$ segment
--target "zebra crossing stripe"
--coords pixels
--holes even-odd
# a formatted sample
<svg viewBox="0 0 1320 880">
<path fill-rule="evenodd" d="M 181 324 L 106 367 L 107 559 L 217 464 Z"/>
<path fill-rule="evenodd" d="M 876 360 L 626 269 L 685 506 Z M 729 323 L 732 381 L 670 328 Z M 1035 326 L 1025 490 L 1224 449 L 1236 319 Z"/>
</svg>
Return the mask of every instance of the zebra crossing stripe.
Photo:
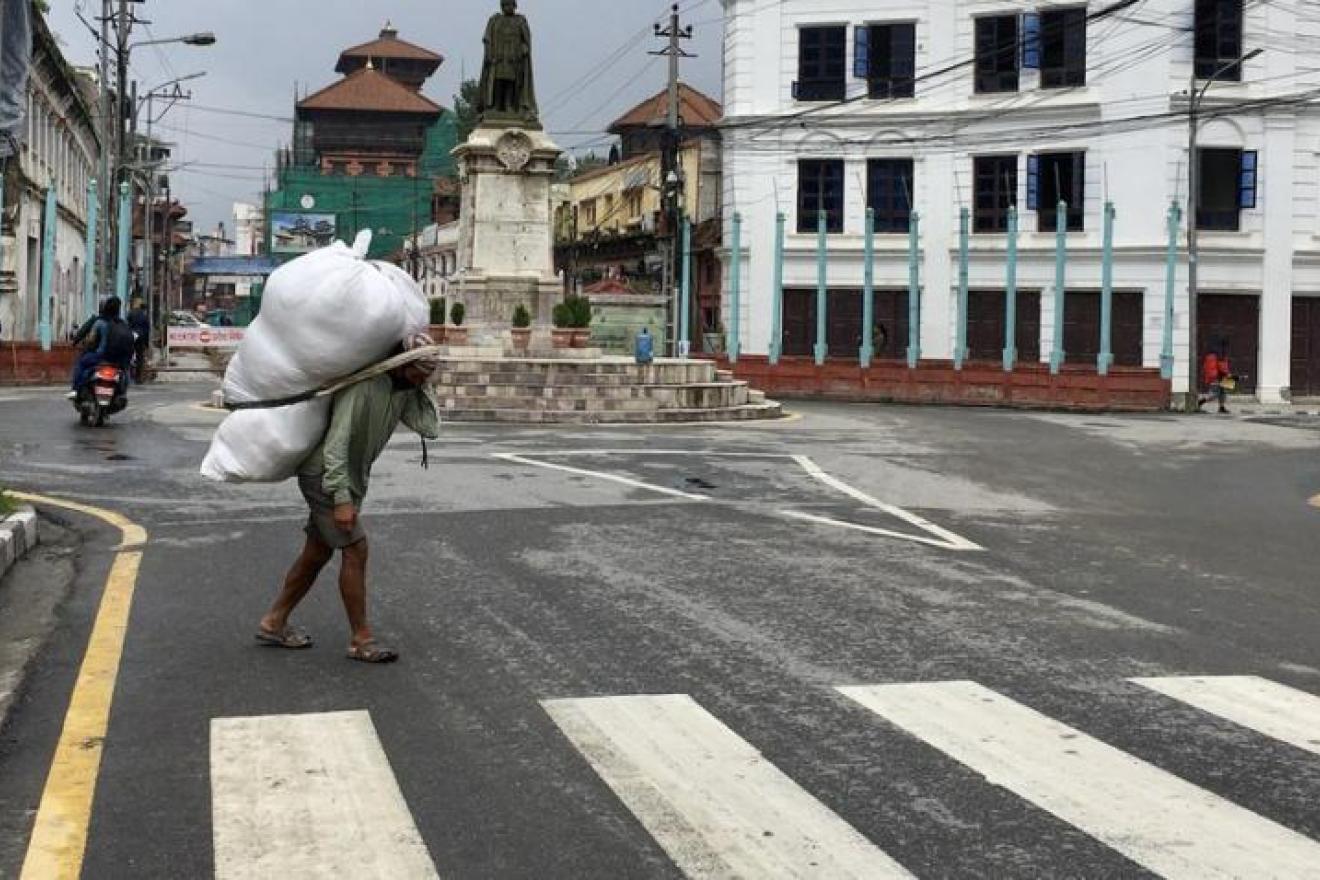
<svg viewBox="0 0 1320 880">
<path fill-rule="evenodd" d="M 841 693 L 1010 791 L 1093 836 L 1149 870 L 1170 878 L 1295 878 L 1320 876 L 1320 844 L 969 680 L 938 683 L 840 687 Z"/>
<path fill-rule="evenodd" d="M 542 704 L 561 730 L 688 877 L 865 878 L 877 879 L 912 876 L 821 803 L 797 785 L 745 741 L 685 694 L 552 700 Z"/>
<path fill-rule="evenodd" d="M 211 772 L 216 880 L 261 877 L 337 878 L 380 878 L 384 880 L 432 880 L 438 876 L 412 819 L 367 711 L 216 719 L 211 722 Z"/>
<path fill-rule="evenodd" d="M 1263 678 L 1252 676 L 1215 676 L 1204 677 L 1132 678 L 1133 682 L 1239 725 L 1315 754 L 1320 754 L 1320 697 Z"/>
</svg>

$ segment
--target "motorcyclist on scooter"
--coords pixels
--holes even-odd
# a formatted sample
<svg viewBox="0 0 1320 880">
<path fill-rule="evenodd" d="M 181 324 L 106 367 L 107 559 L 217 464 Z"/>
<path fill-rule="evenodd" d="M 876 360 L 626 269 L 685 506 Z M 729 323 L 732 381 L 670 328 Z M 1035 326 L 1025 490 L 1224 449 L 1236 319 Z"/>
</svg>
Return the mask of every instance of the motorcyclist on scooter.
<svg viewBox="0 0 1320 880">
<path fill-rule="evenodd" d="M 76 400 L 79 389 L 89 378 L 96 367 L 103 363 L 111 363 L 120 368 L 125 380 L 134 351 L 134 337 L 132 331 L 121 318 L 122 302 L 117 296 L 111 296 L 103 303 L 99 316 L 88 329 L 86 324 L 74 337 L 75 344 L 87 338 L 86 349 L 75 365 L 71 381 L 71 390 L 66 397 Z"/>
</svg>

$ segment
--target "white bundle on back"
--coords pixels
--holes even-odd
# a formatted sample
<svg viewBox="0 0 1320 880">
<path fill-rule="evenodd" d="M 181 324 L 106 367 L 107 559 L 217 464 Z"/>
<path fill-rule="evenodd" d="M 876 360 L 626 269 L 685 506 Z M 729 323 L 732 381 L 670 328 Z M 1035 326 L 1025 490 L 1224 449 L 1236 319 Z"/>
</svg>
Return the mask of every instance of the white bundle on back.
<svg viewBox="0 0 1320 880">
<path fill-rule="evenodd" d="M 254 320 L 226 372 L 223 388 L 227 403 L 240 403 L 279 400 L 310 391 L 386 358 L 406 335 L 424 330 L 429 316 L 425 295 L 407 274 L 393 265 L 364 259 L 371 235 L 364 231 L 351 249 L 340 241 L 285 264 L 269 277 L 258 318 Z M 282 407 L 235 411 L 217 431 L 200 472 L 211 480 L 235 482 L 277 482 L 289 478 L 320 441 L 328 425 L 330 398 L 322 398 Z"/>
</svg>

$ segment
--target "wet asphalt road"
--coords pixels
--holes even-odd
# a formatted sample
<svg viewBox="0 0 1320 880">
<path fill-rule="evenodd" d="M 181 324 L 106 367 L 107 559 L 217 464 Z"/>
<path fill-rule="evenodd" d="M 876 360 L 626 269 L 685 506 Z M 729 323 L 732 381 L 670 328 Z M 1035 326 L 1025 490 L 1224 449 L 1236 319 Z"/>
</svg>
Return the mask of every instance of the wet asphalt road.
<svg viewBox="0 0 1320 880">
<path fill-rule="evenodd" d="M 834 692 L 835 686 L 973 680 L 1311 840 L 1320 840 L 1320 757 L 1129 683 L 1133 676 L 1252 675 L 1320 695 L 1320 593 L 1314 584 L 1320 432 L 1229 419 L 1034 415 L 1011 412 L 799 404 L 792 422 L 737 427 L 507 429 L 447 426 L 424 471 L 418 442 L 400 435 L 379 465 L 367 511 L 374 624 L 405 656 L 398 666 L 374 669 L 345 661 L 342 610 L 328 574 L 300 613 L 319 645 L 299 654 L 255 649 L 251 631 L 300 543 L 304 511 L 294 486 L 211 486 L 195 474 L 216 417 L 195 407 L 202 388 L 157 388 L 135 395 L 131 411 L 101 432 L 78 427 L 72 409 L 49 393 L 0 390 L 0 484 L 119 510 L 149 530 L 92 816 L 84 877 L 206 877 L 215 873 L 208 730 L 212 719 L 367 709 L 431 861 L 442 877 L 675 877 L 683 874 L 643 819 L 606 785 L 542 707 L 547 699 L 686 693 L 806 791 L 910 872 L 928 877 L 1148 877 L 1138 861 Z M 84 538 L 77 587 L 0 740 L 0 877 L 16 875 L 117 535 L 88 518 L 60 513 Z M 959 552 L 898 516 L 839 491 L 789 456 L 805 456 L 837 480 L 984 549 Z"/>
</svg>

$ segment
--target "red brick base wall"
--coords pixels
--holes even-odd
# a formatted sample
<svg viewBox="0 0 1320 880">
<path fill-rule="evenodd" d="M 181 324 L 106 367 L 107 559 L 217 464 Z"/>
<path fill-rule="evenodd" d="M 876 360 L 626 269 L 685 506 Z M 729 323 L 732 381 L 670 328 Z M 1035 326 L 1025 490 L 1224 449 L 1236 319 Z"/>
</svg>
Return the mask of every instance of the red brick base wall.
<svg viewBox="0 0 1320 880">
<path fill-rule="evenodd" d="M 69 344 L 55 344 L 50 351 L 42 351 L 38 342 L 0 342 L 0 386 L 53 384 L 63 385 L 69 382 L 77 350 Z"/>
<path fill-rule="evenodd" d="M 782 357 L 778 365 L 770 365 L 765 356 L 741 356 L 735 366 L 721 356 L 719 366 L 774 398 L 807 398 L 921 404 L 968 405 L 1094 411 L 1154 412 L 1170 407 L 1171 385 L 1154 369 L 1115 367 L 1103 377 L 1092 367 L 1078 365 L 1064 366 L 1058 375 L 1051 375 L 1047 364 L 1018 364 L 1012 372 L 1005 372 L 1000 364 L 984 362 L 965 363 L 962 370 L 955 370 L 951 361 L 923 361 L 913 370 L 901 361 L 875 361 L 869 369 L 842 360 L 817 366 L 812 358 Z"/>
</svg>

